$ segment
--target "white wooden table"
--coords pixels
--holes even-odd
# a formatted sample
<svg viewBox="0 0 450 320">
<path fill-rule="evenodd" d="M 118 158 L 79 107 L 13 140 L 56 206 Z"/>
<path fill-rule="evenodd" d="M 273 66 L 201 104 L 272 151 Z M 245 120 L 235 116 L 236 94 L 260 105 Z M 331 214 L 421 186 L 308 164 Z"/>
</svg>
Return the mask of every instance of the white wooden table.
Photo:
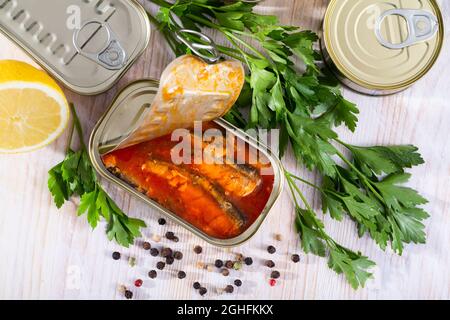
<svg viewBox="0 0 450 320">
<path fill-rule="evenodd" d="M 184 259 L 161 272 L 156 281 L 145 276 L 158 260 L 136 245 L 127 250 L 120 248 L 106 239 L 103 225 L 92 231 L 85 219 L 76 217 L 76 202 L 65 205 L 60 211 L 56 209 L 47 190 L 47 170 L 63 158 L 67 137 L 67 133 L 56 142 L 42 150 L 24 155 L 0 155 L 0 299 L 123 299 L 117 289 L 118 283 L 133 287 L 134 279 L 143 278 L 143 288 L 133 290 L 137 299 L 199 299 L 200 295 L 191 288 L 194 281 L 199 281 L 210 290 L 206 298 L 215 299 L 366 299 L 394 298 L 409 299 L 450 299 L 450 93 L 450 49 L 447 41 L 437 64 L 425 78 L 412 88 L 394 96 L 377 98 L 364 96 L 348 91 L 344 92 L 347 98 L 358 103 L 361 111 L 359 127 L 355 135 L 340 129 L 342 139 L 355 144 L 391 144 L 412 143 L 418 145 L 427 163 L 412 170 L 413 178 L 410 184 L 431 201 L 426 207 L 432 216 L 426 223 L 428 242 L 423 246 L 408 245 L 402 258 L 390 251 L 382 252 L 370 238 L 358 239 L 353 222 L 347 220 L 340 223 L 324 217 L 327 230 L 343 244 L 361 251 L 376 261 L 375 280 L 369 282 L 366 288 L 356 291 L 352 290 L 342 276 L 338 276 L 326 266 L 326 259 L 301 254 L 301 263 L 295 264 L 290 261 L 291 253 L 301 253 L 298 237 L 293 228 L 294 217 L 291 203 L 286 191 L 257 235 L 247 244 L 234 250 L 253 257 L 255 261 L 253 265 L 226 278 L 216 272 L 201 271 L 195 267 L 198 261 L 212 263 L 216 258 L 229 259 L 234 254 L 208 245 L 181 228 L 171 223 L 164 227 L 157 225 L 158 214 L 112 186 L 108 190 L 125 212 L 145 220 L 149 226 L 144 232 L 145 238 L 170 230 L 179 234 L 180 242 L 171 246 L 184 252 Z M 75 103 L 86 132 L 86 137 L 117 91 L 132 80 L 144 77 L 158 77 L 164 68 L 173 57 L 161 36 L 154 31 L 149 49 L 116 86 L 106 93 L 95 97 L 81 97 L 66 90 L 69 99 Z M 260 10 L 280 15 L 283 23 L 295 24 L 318 30 L 327 2 L 323 0 L 269 0 Z M 283 275 L 274 288 L 267 285 L 270 271 L 262 265 L 269 256 L 264 248 L 273 243 L 279 249 L 273 258 Z M 4 37 L 0 37 L 0 58 L 31 60 Z M 232 282 L 238 277 L 245 283 L 234 295 L 218 295 L 214 290 Z M 119 250 L 123 257 L 136 256 L 138 265 L 131 269 L 125 258 L 117 262 L 111 259 L 111 252 Z M 446 22 L 447 39 L 450 35 L 450 1 L 440 1 Z M 312 179 L 314 175 L 295 165 L 295 161 L 290 156 L 284 160 L 290 168 Z M 320 203 L 318 195 L 308 189 L 304 189 L 317 208 Z M 176 273 L 181 268 L 189 274 L 185 280 L 177 280 Z M 197 243 L 204 247 L 203 255 L 195 255 L 192 249 Z M 280 242 L 274 241 L 274 234 L 282 234 L 284 239 Z"/>
</svg>

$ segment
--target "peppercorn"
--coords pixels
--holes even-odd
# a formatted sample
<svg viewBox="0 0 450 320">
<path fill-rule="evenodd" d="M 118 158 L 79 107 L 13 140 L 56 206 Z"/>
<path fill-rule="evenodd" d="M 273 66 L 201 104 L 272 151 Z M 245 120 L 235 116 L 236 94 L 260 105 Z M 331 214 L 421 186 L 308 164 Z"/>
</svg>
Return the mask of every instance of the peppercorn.
<svg viewBox="0 0 450 320">
<path fill-rule="evenodd" d="M 182 260 L 183 256 L 182 252 L 178 251 L 175 251 L 173 257 L 177 260 Z"/>
<path fill-rule="evenodd" d="M 242 281 L 238 279 L 237 278 L 234 282 L 235 286 L 240 287 L 242 285 Z"/>
<path fill-rule="evenodd" d="M 161 236 L 157 235 L 158 234 L 153 234 L 152 239 L 152 240 L 156 242 L 160 242 L 161 240 Z"/>
<path fill-rule="evenodd" d="M 119 287 L 117 288 L 120 293 L 124 294 L 127 289 L 124 285 L 120 284 L 122 285 L 117 286 Z"/>
<path fill-rule="evenodd" d="M 168 256 L 166 259 L 166 263 L 167 265 L 171 265 L 173 264 L 175 259 L 171 256 Z"/>
<path fill-rule="evenodd" d="M 195 246 L 194 248 L 194 252 L 197 254 L 201 254 L 203 250 L 201 246 Z"/>
<path fill-rule="evenodd" d="M 156 266 L 158 268 L 156 269 L 163 270 L 165 266 L 165 263 L 161 261 L 159 261 Z"/>
<path fill-rule="evenodd" d="M 136 258 L 134 257 L 130 257 L 128 261 L 128 263 L 130 267 L 134 267 L 136 264 Z"/>
<path fill-rule="evenodd" d="M 150 250 L 151 248 L 151 244 L 148 242 L 144 242 L 143 245 L 143 249 L 146 250 Z"/>
<path fill-rule="evenodd" d="M 163 218 L 159 218 L 158 221 L 159 225 L 165 225 L 166 224 L 166 220 Z"/>
<path fill-rule="evenodd" d="M 121 254 L 118 252 L 113 252 L 112 257 L 114 260 L 119 260 L 121 258 Z"/>
<path fill-rule="evenodd" d="M 244 260 L 245 264 L 249 266 L 253 264 L 253 259 L 250 257 L 246 257 Z"/>
<path fill-rule="evenodd" d="M 159 250 L 157 248 L 153 248 L 150 250 L 150 254 L 154 257 L 158 256 L 159 254 Z"/>
<path fill-rule="evenodd" d="M 294 263 L 298 263 L 300 260 L 300 256 L 297 254 L 292 255 L 292 258 L 291 258 Z"/>
<path fill-rule="evenodd" d="M 278 279 L 280 276 L 280 272 L 278 271 L 273 271 L 271 274 L 271 278 L 276 279 Z"/>
<path fill-rule="evenodd" d="M 169 240 L 173 240 L 174 236 L 175 237 L 174 233 L 169 231 L 170 232 L 166 232 L 165 237 Z"/>
<path fill-rule="evenodd" d="M 233 269 L 236 270 L 240 270 L 242 267 L 242 263 L 238 262 L 235 262 L 233 265 Z"/>
<path fill-rule="evenodd" d="M 227 276 L 229 276 L 230 272 L 228 269 L 224 268 L 223 268 L 221 272 L 222 275 L 226 277 Z"/>
<path fill-rule="evenodd" d="M 200 289 L 201 285 L 199 282 L 195 282 L 193 285 L 193 288 L 197 290 Z"/>
<path fill-rule="evenodd" d="M 235 288 L 231 285 L 227 285 L 225 289 L 225 292 L 229 293 L 233 293 L 234 289 Z"/>
<path fill-rule="evenodd" d="M 265 264 L 268 268 L 272 268 L 275 267 L 275 263 L 271 260 L 267 260 L 265 263 Z"/>
<path fill-rule="evenodd" d="M 130 290 L 126 290 L 125 293 L 125 298 L 128 299 L 132 299 L 133 295 L 133 294 Z"/>
<path fill-rule="evenodd" d="M 202 294 L 202 296 L 206 294 L 207 293 L 207 289 L 203 287 L 199 288 L 199 292 L 201 296 Z"/>
<path fill-rule="evenodd" d="M 173 252 L 172 249 L 165 247 L 167 248 L 163 248 L 163 250 L 161 252 L 161 256 L 164 258 L 171 257 L 173 256 Z"/>
<path fill-rule="evenodd" d="M 282 241 L 282 235 L 280 234 L 276 234 L 275 236 L 275 240 L 280 241 Z"/>
<path fill-rule="evenodd" d="M 179 271 L 178 274 L 178 278 L 180 279 L 184 279 L 186 277 L 186 273 L 183 271 Z"/>
<path fill-rule="evenodd" d="M 224 264 L 222 260 L 217 259 L 215 262 L 215 266 L 218 268 L 222 268 Z"/>
<path fill-rule="evenodd" d="M 233 268 L 234 264 L 232 261 L 228 260 L 227 262 L 226 260 L 225 267 L 229 269 Z"/>
<path fill-rule="evenodd" d="M 243 255 L 239 253 L 240 254 L 236 254 L 236 260 L 239 261 L 243 261 L 244 260 L 244 256 Z"/>
<path fill-rule="evenodd" d="M 267 249 L 268 253 L 273 254 L 276 252 L 276 248 L 273 246 L 271 245 L 267 247 Z"/>
<path fill-rule="evenodd" d="M 157 271 L 155 270 L 150 270 L 148 274 L 149 278 L 154 279 L 157 277 Z"/>
<path fill-rule="evenodd" d="M 134 283 L 136 287 L 141 287 L 143 283 L 143 280 L 139 279 L 135 280 L 135 283 Z"/>
<path fill-rule="evenodd" d="M 196 267 L 199 269 L 204 269 L 205 268 L 205 264 L 203 262 L 199 261 L 196 263 Z"/>
<path fill-rule="evenodd" d="M 269 281 L 269 285 L 272 287 L 276 285 L 276 280 L 274 279 L 270 279 Z"/>
<path fill-rule="evenodd" d="M 176 235 L 172 240 L 173 242 L 178 243 L 179 241 L 179 239 Z"/>
</svg>

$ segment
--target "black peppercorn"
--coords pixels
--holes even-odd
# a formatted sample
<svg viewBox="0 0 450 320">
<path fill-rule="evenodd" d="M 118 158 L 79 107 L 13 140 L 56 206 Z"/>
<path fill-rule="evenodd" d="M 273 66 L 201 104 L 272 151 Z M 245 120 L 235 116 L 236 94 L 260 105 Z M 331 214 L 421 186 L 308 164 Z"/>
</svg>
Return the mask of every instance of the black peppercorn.
<svg viewBox="0 0 450 320">
<path fill-rule="evenodd" d="M 158 221 L 159 225 L 165 225 L 166 224 L 166 220 L 163 218 L 159 218 Z"/>
<path fill-rule="evenodd" d="M 150 250 L 150 254 L 154 257 L 158 256 L 159 254 L 159 250 L 157 248 L 153 248 Z"/>
<path fill-rule="evenodd" d="M 177 260 L 182 260 L 183 256 L 183 254 L 179 251 L 175 251 L 173 257 Z"/>
<path fill-rule="evenodd" d="M 271 274 L 271 278 L 274 279 L 278 279 L 280 276 L 280 272 L 276 271 L 273 271 Z"/>
<path fill-rule="evenodd" d="M 157 277 L 157 271 L 155 270 L 150 270 L 148 274 L 149 278 L 154 279 Z"/>
<path fill-rule="evenodd" d="M 225 289 L 225 292 L 229 293 L 233 293 L 234 289 L 235 288 L 231 285 L 227 285 Z"/>
<path fill-rule="evenodd" d="M 238 279 L 237 278 L 234 282 L 235 286 L 240 287 L 242 285 L 242 281 Z"/>
<path fill-rule="evenodd" d="M 215 266 L 218 268 L 222 268 L 224 264 L 222 260 L 217 259 L 215 262 Z"/>
<path fill-rule="evenodd" d="M 300 256 L 297 254 L 292 255 L 292 258 L 291 258 L 294 263 L 298 263 L 300 260 Z"/>
<path fill-rule="evenodd" d="M 267 247 L 267 249 L 268 253 L 273 254 L 276 252 L 276 248 L 273 246 L 271 245 Z"/>
<path fill-rule="evenodd" d="M 271 260 L 267 260 L 265 263 L 265 265 L 270 268 L 271 268 L 275 267 L 275 263 Z"/>
<path fill-rule="evenodd" d="M 201 254 L 203 249 L 202 248 L 201 246 L 195 246 L 194 248 L 194 252 L 197 254 Z"/>
<path fill-rule="evenodd" d="M 170 232 L 166 232 L 165 237 L 170 240 L 173 240 L 174 236 L 175 237 L 174 233 L 169 231 Z"/>
<path fill-rule="evenodd" d="M 193 288 L 197 290 L 200 289 L 201 286 L 199 282 L 195 282 L 193 285 Z"/>
<path fill-rule="evenodd" d="M 167 248 L 163 248 L 163 250 L 161 252 L 161 256 L 164 258 L 171 257 L 173 256 L 173 252 L 172 249 L 165 247 Z"/>
<path fill-rule="evenodd" d="M 121 258 L 121 254 L 118 252 L 113 252 L 112 257 L 114 260 L 119 260 Z"/>
<path fill-rule="evenodd" d="M 173 242 L 178 243 L 179 242 L 179 238 L 176 236 L 174 236 L 172 240 Z"/>
<path fill-rule="evenodd" d="M 156 266 L 158 268 L 156 269 L 163 270 L 165 266 L 165 263 L 161 261 L 159 262 L 158 262 Z"/>
<path fill-rule="evenodd" d="M 167 265 L 171 265 L 173 264 L 175 259 L 173 258 L 175 257 L 169 256 L 166 258 L 166 263 Z"/>
<path fill-rule="evenodd" d="M 184 279 L 186 277 L 186 273 L 183 271 L 179 271 L 178 274 L 178 278 L 180 279 Z"/>
<path fill-rule="evenodd" d="M 125 298 L 128 299 L 132 299 L 133 295 L 133 294 L 130 290 L 126 290 L 125 293 Z"/>
<path fill-rule="evenodd" d="M 253 259 L 250 257 L 246 257 L 244 260 L 245 264 L 249 266 L 253 264 Z"/>
<path fill-rule="evenodd" d="M 203 287 L 199 288 L 199 292 L 201 296 L 202 294 L 202 296 L 206 294 L 207 293 L 207 289 Z"/>
<path fill-rule="evenodd" d="M 225 266 L 226 268 L 231 269 L 233 268 L 234 264 L 232 261 L 228 260 L 227 262 L 226 260 Z"/>
<path fill-rule="evenodd" d="M 144 250 L 150 250 L 151 248 L 151 244 L 148 242 L 144 242 L 143 245 Z"/>
</svg>

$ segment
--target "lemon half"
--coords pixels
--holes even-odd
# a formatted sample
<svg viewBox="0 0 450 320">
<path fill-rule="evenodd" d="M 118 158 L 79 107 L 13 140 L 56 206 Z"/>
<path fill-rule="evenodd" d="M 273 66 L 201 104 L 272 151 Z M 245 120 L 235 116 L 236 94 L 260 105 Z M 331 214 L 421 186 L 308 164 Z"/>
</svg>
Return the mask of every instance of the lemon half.
<svg viewBox="0 0 450 320">
<path fill-rule="evenodd" d="M 56 82 L 45 72 L 23 62 L 11 60 L 2 60 L 0 64 L 0 153 L 20 153 L 35 150 L 43 147 L 54 141 L 66 128 L 70 114 L 68 104 L 63 92 Z"/>
</svg>

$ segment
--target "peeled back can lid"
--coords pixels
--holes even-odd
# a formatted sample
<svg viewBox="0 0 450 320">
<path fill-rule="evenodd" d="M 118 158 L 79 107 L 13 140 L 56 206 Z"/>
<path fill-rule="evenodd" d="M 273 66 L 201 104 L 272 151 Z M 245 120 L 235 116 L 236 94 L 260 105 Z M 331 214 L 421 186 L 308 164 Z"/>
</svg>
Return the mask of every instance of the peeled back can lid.
<svg viewBox="0 0 450 320">
<path fill-rule="evenodd" d="M 442 47 L 444 33 L 442 16 L 437 3 L 433 0 L 332 0 L 327 10 L 324 21 L 324 31 L 323 38 L 325 49 L 334 66 L 342 77 L 354 84 L 368 90 L 390 92 L 399 91 L 408 87 L 417 81 L 429 71 L 435 62 Z"/>
</svg>

